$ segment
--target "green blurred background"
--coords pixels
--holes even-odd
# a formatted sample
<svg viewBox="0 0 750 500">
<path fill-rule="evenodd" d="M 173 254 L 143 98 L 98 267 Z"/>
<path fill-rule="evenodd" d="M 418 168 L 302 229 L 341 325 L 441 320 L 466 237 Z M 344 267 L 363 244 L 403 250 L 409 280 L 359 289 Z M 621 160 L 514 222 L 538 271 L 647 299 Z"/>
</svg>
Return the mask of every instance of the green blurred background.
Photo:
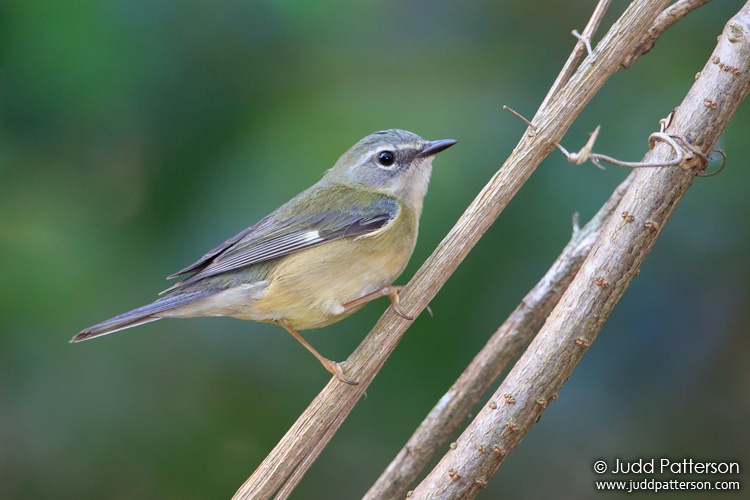
<svg viewBox="0 0 750 500">
<path fill-rule="evenodd" d="M 525 126 L 500 108 L 504 103 L 531 117 L 575 42 L 569 31 L 583 28 L 596 1 L 287 1 L 259 0 L 179 1 L 5 0 L 0 11 L 0 498 L 227 498 L 238 488 L 330 377 L 313 358 L 279 327 L 223 318 L 163 321 L 77 346 L 67 340 L 84 327 L 154 299 L 168 276 L 316 181 L 352 143 L 371 132 L 397 126 L 431 139 L 454 137 L 460 144 L 437 158 L 417 249 L 400 283 L 406 282 L 513 148 Z M 479 498 L 595 498 L 593 461 L 660 457 L 750 461 L 750 320 L 749 141 L 750 106 L 743 106 L 721 139 L 730 161 L 721 176 L 696 180 L 637 277 L 570 381 Z M 553 261 L 569 238 L 573 211 L 586 221 L 628 173 L 622 169 L 569 165 L 556 151 L 546 160 L 433 301 L 434 318 L 422 315 L 294 494 L 297 499 L 355 498 L 362 495 L 479 348 Z M 639 160 L 658 121 L 677 106 L 709 56 L 722 27 L 743 1 L 714 1 L 668 31 L 649 54 L 611 79 L 564 138 L 564 145 L 577 150 L 598 123 L 603 127 L 596 149 L 623 159 Z M 388 305 L 384 299 L 332 327 L 306 333 L 324 355 L 345 360 Z M 628 3 L 615 0 L 604 23 L 614 20 Z"/>
</svg>

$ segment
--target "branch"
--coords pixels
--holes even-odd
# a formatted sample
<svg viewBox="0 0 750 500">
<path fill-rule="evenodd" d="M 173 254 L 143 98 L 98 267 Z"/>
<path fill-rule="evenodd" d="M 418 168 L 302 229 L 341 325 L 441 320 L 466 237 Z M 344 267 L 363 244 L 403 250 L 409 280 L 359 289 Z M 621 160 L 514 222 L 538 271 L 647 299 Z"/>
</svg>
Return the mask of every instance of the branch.
<svg viewBox="0 0 750 500">
<path fill-rule="evenodd" d="M 631 55 L 623 62 L 623 67 L 629 67 L 637 58 L 651 50 L 656 41 L 661 35 L 666 30 L 690 12 L 706 4 L 712 0 L 679 0 L 666 9 L 659 15 L 654 23 L 643 38 L 635 48 Z"/>
<path fill-rule="evenodd" d="M 571 240 L 541 280 L 537 283 L 494 334 L 457 380 L 423 421 L 402 449 L 363 498 L 369 500 L 403 498 L 410 486 L 439 449 L 443 446 L 500 374 L 540 328 L 565 291 L 598 238 L 604 225 L 610 218 L 634 178 L 632 173 L 617 189 L 592 219 L 581 229 L 574 232 Z"/>
<path fill-rule="evenodd" d="M 577 36 L 578 42 L 569 57 L 539 108 L 540 110 L 545 109 L 548 103 L 559 91 L 561 87 L 567 84 L 577 65 L 583 54 L 587 52 L 590 45 L 590 41 L 597 29 L 610 3 L 610 0 L 600 0 L 597 5 L 581 35 Z M 589 40 L 589 45 L 586 44 Z"/>
<path fill-rule="evenodd" d="M 535 118 L 536 130 L 528 130 L 501 169 L 495 174 L 470 205 L 451 230 L 401 293 L 402 308 L 408 315 L 417 316 L 427 305 L 508 203 L 552 149 L 552 142 L 559 142 L 575 119 L 610 76 L 620 68 L 622 62 L 668 2 L 668 0 L 635 0 L 596 48 L 593 56 L 585 59 L 574 76 L 544 108 L 539 110 Z M 389 308 L 365 339 L 349 358 L 345 369 L 360 385 L 349 386 L 332 379 L 312 402 L 272 451 L 236 493 L 234 498 L 269 498 L 289 481 L 289 487 L 284 490 L 286 494 L 301 477 L 305 468 L 296 469 L 304 462 L 307 467 L 327 443 L 360 398 L 408 328 L 409 323 Z"/>
<path fill-rule="evenodd" d="M 411 498 L 473 498 L 538 419 L 593 341 L 649 252 L 661 231 L 698 172 L 705 168 L 706 164 L 697 154 L 685 168 L 637 169 L 633 183 L 618 206 L 617 212 L 629 212 L 627 217 L 611 219 L 575 278 L 537 336 L 490 400 L 456 442 L 455 449 L 449 451 L 412 494 Z M 709 152 L 750 90 L 750 1 L 727 24 L 714 52 L 675 114 L 672 123 L 666 132 L 705 153 Z M 668 161 L 674 155 L 670 146 L 660 142 L 644 158 L 645 162 Z"/>
<path fill-rule="evenodd" d="M 438 402 L 365 496 L 367 500 L 402 497 L 436 452 L 443 446 L 480 398 L 520 349 L 541 326 L 568 286 L 599 234 L 600 230 L 632 181 L 632 174 L 616 190 L 602 209 L 566 247 L 548 272 L 490 339 L 457 381 Z M 568 81 L 585 49 L 591 51 L 584 43 L 592 37 L 608 5 L 609 1 L 600 1 L 581 35 L 577 35 L 579 41 L 554 83 L 541 107 Z M 660 13 L 647 33 L 651 45 L 665 30 L 692 10 L 698 8 L 710 0 L 694 1 L 681 0 Z M 640 50 L 629 56 L 629 64 L 648 51 Z M 589 244 L 575 245 L 589 231 L 592 238 L 586 238 Z M 590 153 L 591 157 L 597 156 L 619 165 L 623 163 L 604 156 Z M 554 272 L 568 266 L 569 274 Z M 531 126 L 526 119 L 506 107 L 511 112 Z M 675 159 L 676 165 L 682 161 L 682 154 Z M 645 166 L 641 162 L 624 166 Z"/>
</svg>

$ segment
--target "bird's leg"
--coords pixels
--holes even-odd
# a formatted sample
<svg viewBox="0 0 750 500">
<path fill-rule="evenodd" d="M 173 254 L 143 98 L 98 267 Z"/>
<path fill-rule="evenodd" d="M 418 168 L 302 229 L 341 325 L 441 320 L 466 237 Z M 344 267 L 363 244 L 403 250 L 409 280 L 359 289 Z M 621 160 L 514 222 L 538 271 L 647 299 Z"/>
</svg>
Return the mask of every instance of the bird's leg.
<svg viewBox="0 0 750 500">
<path fill-rule="evenodd" d="M 368 302 L 378 298 L 386 296 L 390 299 L 392 308 L 398 315 L 407 320 L 411 321 L 415 318 L 406 314 L 400 306 L 399 293 L 403 288 L 403 286 L 386 286 L 376 291 L 344 304 L 343 307 L 347 309 L 364 305 Z"/>
<path fill-rule="evenodd" d="M 310 344 L 291 326 L 285 320 L 278 320 L 274 322 L 286 330 L 320 361 L 324 368 L 335 376 L 340 381 L 349 385 L 358 385 L 358 382 L 351 381 L 344 377 L 343 370 L 340 364 L 324 357 Z"/>
</svg>

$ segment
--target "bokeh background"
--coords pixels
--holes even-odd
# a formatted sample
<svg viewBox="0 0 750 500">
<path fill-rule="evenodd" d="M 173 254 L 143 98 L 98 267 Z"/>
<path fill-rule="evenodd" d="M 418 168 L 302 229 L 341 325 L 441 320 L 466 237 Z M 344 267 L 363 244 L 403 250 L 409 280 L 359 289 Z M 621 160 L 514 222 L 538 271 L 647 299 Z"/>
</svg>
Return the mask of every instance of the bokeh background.
<svg viewBox="0 0 750 500">
<path fill-rule="evenodd" d="M 525 126 L 500 108 L 504 103 L 531 117 L 575 42 L 569 31 L 583 28 L 596 1 L 522 0 L 459 2 L 249 0 L 182 1 L 5 0 L 0 6 L 0 489 L 1 498 L 227 498 L 238 488 L 330 377 L 315 360 L 279 327 L 223 318 L 162 321 L 82 344 L 69 346 L 68 339 L 84 327 L 149 301 L 168 284 L 162 279 L 263 216 L 317 180 L 351 144 L 376 129 L 405 128 L 431 139 L 454 137 L 460 143 L 437 158 L 415 255 L 400 282 L 406 282 L 513 148 Z M 750 196 L 750 106 L 744 104 L 721 140 L 730 162 L 720 176 L 696 181 L 619 306 L 556 400 L 479 498 L 595 498 L 593 461 L 660 457 L 750 462 L 750 312 Z M 621 169 L 569 165 L 561 154 L 552 153 L 433 301 L 434 318 L 422 315 L 294 494 L 297 499 L 355 498 L 363 494 L 470 359 L 557 256 L 570 235 L 573 211 L 586 221 L 628 173 Z M 722 27 L 744 2 L 725 0 L 701 8 L 667 32 L 648 55 L 610 80 L 564 138 L 564 145 L 577 150 L 597 124 L 603 126 L 596 149 L 623 159 L 639 160 L 658 121 L 677 106 L 709 56 Z M 384 300 L 335 325 L 306 335 L 329 358 L 346 359 L 388 305 Z M 615 0 L 605 22 L 614 20 L 628 3 Z"/>
</svg>

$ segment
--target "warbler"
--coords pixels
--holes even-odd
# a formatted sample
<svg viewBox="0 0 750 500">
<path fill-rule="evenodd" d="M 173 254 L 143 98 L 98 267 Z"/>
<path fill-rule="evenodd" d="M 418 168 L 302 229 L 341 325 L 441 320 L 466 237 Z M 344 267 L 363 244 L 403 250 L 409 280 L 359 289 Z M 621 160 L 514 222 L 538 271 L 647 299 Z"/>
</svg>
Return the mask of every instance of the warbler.
<svg viewBox="0 0 750 500">
<path fill-rule="evenodd" d="M 428 141 L 408 131 L 393 129 L 373 133 L 354 144 L 324 175 L 321 180 L 258 222 L 211 250 L 193 264 L 168 277 L 187 276 L 161 294 L 168 294 L 153 302 L 85 329 L 72 338 L 70 342 L 78 342 L 164 318 L 180 318 L 204 316 L 224 316 L 279 324 L 295 337 L 340 381 L 354 385 L 344 374 L 340 364 L 323 357 L 297 331 L 329 325 L 346 317 L 377 297 L 388 296 L 395 312 L 408 319 L 399 305 L 398 293 L 402 287 L 390 286 L 404 269 L 415 247 L 420 217 L 431 174 L 433 156 L 458 142 L 451 139 Z"/>
</svg>

